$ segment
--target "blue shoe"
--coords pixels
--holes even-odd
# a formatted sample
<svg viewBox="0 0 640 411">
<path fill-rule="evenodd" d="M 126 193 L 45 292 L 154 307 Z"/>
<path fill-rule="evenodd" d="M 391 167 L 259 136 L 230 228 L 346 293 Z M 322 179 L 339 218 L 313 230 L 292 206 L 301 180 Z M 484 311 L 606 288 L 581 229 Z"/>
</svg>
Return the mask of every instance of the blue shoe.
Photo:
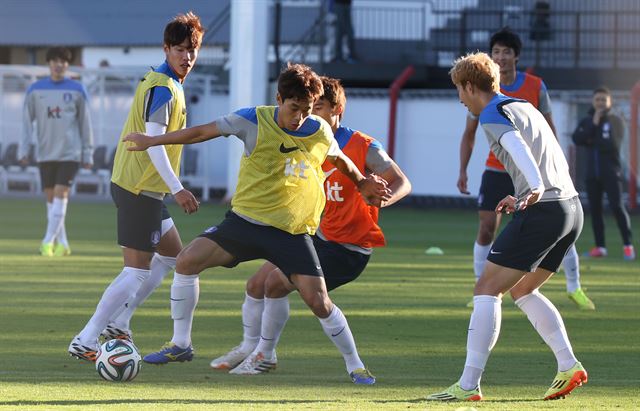
<svg viewBox="0 0 640 411">
<path fill-rule="evenodd" d="M 168 342 L 162 347 L 160 351 L 149 354 L 143 357 L 143 361 L 150 364 L 165 364 L 171 362 L 177 362 L 192 361 L 194 351 L 192 347 L 182 348 L 171 342 Z"/>
<path fill-rule="evenodd" d="M 371 385 L 375 384 L 376 380 L 374 376 L 370 372 L 370 371 L 365 368 L 358 368 L 349 374 L 351 378 L 353 383 L 359 385 Z"/>
</svg>

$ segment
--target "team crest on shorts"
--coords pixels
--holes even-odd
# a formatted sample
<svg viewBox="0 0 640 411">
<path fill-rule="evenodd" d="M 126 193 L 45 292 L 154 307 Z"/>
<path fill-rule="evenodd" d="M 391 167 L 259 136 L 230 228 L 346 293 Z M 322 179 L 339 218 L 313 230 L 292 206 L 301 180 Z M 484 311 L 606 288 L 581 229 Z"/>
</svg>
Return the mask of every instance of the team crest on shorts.
<svg viewBox="0 0 640 411">
<path fill-rule="evenodd" d="M 158 244 L 159 244 L 161 236 L 160 231 L 158 230 L 151 232 L 151 242 L 154 246 Z"/>
<path fill-rule="evenodd" d="M 208 233 L 209 234 L 214 232 L 217 231 L 218 227 L 216 226 L 212 226 L 210 227 L 205 230 L 204 229 L 204 233 Z"/>
</svg>

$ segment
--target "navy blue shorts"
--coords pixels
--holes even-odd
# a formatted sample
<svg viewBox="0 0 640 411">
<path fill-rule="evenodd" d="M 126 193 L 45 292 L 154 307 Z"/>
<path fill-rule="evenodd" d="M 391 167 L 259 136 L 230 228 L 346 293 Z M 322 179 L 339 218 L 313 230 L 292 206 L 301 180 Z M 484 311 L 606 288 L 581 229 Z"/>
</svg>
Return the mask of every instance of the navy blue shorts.
<svg viewBox="0 0 640 411">
<path fill-rule="evenodd" d="M 52 188 L 56 185 L 61 185 L 69 187 L 72 185 L 79 168 L 79 162 L 71 161 L 48 161 L 38 163 L 39 170 L 40 172 L 41 184 L 43 188 Z"/>
<path fill-rule="evenodd" d="M 252 223 L 240 217 L 229 210 L 220 225 L 208 227 L 199 237 L 209 238 L 234 257 L 232 263 L 224 266 L 230 268 L 235 266 L 241 262 L 262 259 L 268 260 L 279 268 L 288 277 L 294 274 L 317 276 L 323 276 L 323 271 L 311 237 L 307 234 L 292 234 L 271 226 L 265 226 Z"/>
<path fill-rule="evenodd" d="M 354 280 L 358 278 L 365 268 L 371 256 L 365 254 L 350 250 L 337 243 L 323 240 L 316 236 L 313 236 L 313 242 L 321 264 L 325 279 L 327 290 L 330 291 Z"/>
<path fill-rule="evenodd" d="M 482 177 L 481 185 L 478 197 L 478 209 L 484 211 L 494 211 L 500 201 L 509 195 L 513 195 L 515 191 L 512 180 L 508 173 L 491 170 L 484 170 Z"/>
<path fill-rule="evenodd" d="M 498 236 L 492 246 L 487 259 L 492 262 L 501 266 L 529 272 L 535 271 L 539 267 L 552 272 L 556 272 L 568 250 L 575 242 L 582 230 L 584 217 L 582 206 L 577 196 L 571 199 L 556 201 L 540 202 L 528 207 L 523 211 L 515 213 L 513 218 Z"/>
<path fill-rule="evenodd" d="M 161 239 L 161 229 L 163 220 L 170 218 L 170 215 L 166 206 L 162 200 L 157 199 L 141 194 L 136 195 L 111 182 L 111 196 L 117 208 L 117 237 L 119 245 L 125 247 L 148 252 L 154 252 Z"/>
</svg>

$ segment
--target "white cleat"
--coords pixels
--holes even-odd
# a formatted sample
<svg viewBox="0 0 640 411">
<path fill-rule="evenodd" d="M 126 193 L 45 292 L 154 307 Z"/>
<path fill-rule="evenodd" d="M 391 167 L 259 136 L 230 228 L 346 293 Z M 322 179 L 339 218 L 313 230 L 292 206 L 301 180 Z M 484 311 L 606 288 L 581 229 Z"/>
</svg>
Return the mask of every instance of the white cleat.
<svg viewBox="0 0 640 411">
<path fill-rule="evenodd" d="M 211 368 L 225 370 L 230 370 L 236 367 L 246 358 L 251 354 L 251 351 L 241 351 L 241 345 L 238 345 L 230 350 L 229 352 L 211 361 L 210 364 Z"/>
<path fill-rule="evenodd" d="M 277 364 L 277 358 L 274 351 L 273 358 L 266 359 L 262 352 L 252 353 L 247 357 L 236 367 L 229 371 L 230 374 L 243 375 L 253 375 L 265 373 L 275 369 Z"/>
</svg>

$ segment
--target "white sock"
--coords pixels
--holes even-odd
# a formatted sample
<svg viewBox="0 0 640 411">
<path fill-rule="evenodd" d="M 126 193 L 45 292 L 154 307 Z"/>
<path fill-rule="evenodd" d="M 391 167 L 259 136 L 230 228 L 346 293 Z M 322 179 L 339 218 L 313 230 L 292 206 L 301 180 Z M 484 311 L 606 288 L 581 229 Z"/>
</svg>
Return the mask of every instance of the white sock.
<svg viewBox="0 0 640 411">
<path fill-rule="evenodd" d="M 526 315 L 538 333 L 551 349 L 556 357 L 558 364 L 558 371 L 565 371 L 574 366 L 577 360 L 573 353 L 569 339 L 560 314 L 552 303 L 543 295 L 537 289 L 535 291 L 516 300 L 515 303 Z"/>
<path fill-rule="evenodd" d="M 581 287 L 580 282 L 579 260 L 579 256 L 576 249 L 574 244 L 568 251 L 563 260 L 562 263 L 566 279 L 566 286 L 567 292 L 572 293 Z"/>
<path fill-rule="evenodd" d="M 483 246 L 474 241 L 473 255 L 474 269 L 474 273 L 476 281 L 480 278 L 483 272 L 487 259 L 489 253 L 492 245 L 492 243 Z"/>
<path fill-rule="evenodd" d="M 242 308 L 243 338 L 240 350 L 246 352 L 253 352 L 257 345 L 260 339 L 263 312 L 265 308 L 265 299 L 256 299 L 245 293 L 245 299 Z M 288 315 L 288 298 L 287 300 L 287 317 Z"/>
<path fill-rule="evenodd" d="M 339 307 L 334 304 L 332 311 L 328 317 L 323 319 L 319 318 L 321 324 L 325 333 L 336 346 L 342 354 L 346 364 L 347 372 L 350 373 L 355 370 L 361 368 L 365 368 L 358 354 L 353 336 L 346 319 Z"/>
<path fill-rule="evenodd" d="M 47 232 L 50 224 L 51 224 L 52 218 L 52 210 L 53 204 L 54 203 L 46 201 L 47 211 Z M 45 236 L 46 238 L 46 234 L 45 232 Z"/>
<path fill-rule="evenodd" d="M 264 308 L 262 316 L 260 337 L 255 352 L 261 352 L 268 359 L 272 358 L 277 344 L 284 328 L 289 317 L 289 301 L 287 296 L 280 298 L 264 298 Z"/>
<path fill-rule="evenodd" d="M 162 282 L 166 275 L 175 268 L 176 261 L 176 257 L 168 257 L 155 253 L 150 264 L 150 275 L 139 287 L 135 295 L 126 302 L 124 310 L 115 317 L 110 320 L 116 327 L 130 331 L 130 321 L 135 311 L 153 292 Z"/>
<path fill-rule="evenodd" d="M 67 248 L 69 247 L 66 231 L 66 212 L 64 217 L 62 223 L 56 236 L 55 241 Z"/>
<path fill-rule="evenodd" d="M 467 342 L 467 355 L 464 369 L 460 381 L 461 387 L 466 390 L 472 390 L 479 386 L 481 377 L 490 354 L 490 352 L 495 345 L 499 335 L 501 323 L 501 299 L 497 297 L 488 295 L 478 295 L 473 297 L 474 305 L 470 320 Z"/>
<path fill-rule="evenodd" d="M 199 275 L 183 275 L 175 272 L 173 282 L 171 289 L 171 314 L 174 321 L 174 330 L 172 342 L 181 348 L 185 348 L 191 346 L 191 332 L 194 312 L 198 302 L 199 296 Z"/>
<path fill-rule="evenodd" d="M 57 235 L 60 230 L 60 228 L 64 223 L 68 201 L 68 199 L 64 198 L 60 198 L 54 197 L 52 204 L 47 226 L 47 230 L 44 238 L 42 242 L 45 243 L 49 243 L 53 242 Z"/>
<path fill-rule="evenodd" d="M 94 314 L 79 335 L 80 341 L 86 344 L 93 344 L 107 325 L 111 316 L 121 308 L 127 300 L 133 296 L 140 285 L 149 275 L 149 270 L 140 269 L 129 267 L 124 267 L 122 271 L 107 288 L 103 294 L 97 306 Z"/>
</svg>

